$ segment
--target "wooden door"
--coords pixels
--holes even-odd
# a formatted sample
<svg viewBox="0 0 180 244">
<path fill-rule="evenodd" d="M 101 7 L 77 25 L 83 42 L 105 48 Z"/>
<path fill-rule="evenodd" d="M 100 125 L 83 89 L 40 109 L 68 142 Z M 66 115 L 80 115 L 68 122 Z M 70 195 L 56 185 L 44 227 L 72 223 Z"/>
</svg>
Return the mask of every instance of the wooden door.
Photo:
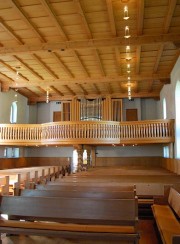
<svg viewBox="0 0 180 244">
<path fill-rule="evenodd" d="M 126 109 L 126 121 L 137 121 L 138 119 L 137 109 Z"/>
<path fill-rule="evenodd" d="M 61 121 L 61 111 L 57 111 L 53 112 L 53 122 L 56 122 Z"/>
</svg>

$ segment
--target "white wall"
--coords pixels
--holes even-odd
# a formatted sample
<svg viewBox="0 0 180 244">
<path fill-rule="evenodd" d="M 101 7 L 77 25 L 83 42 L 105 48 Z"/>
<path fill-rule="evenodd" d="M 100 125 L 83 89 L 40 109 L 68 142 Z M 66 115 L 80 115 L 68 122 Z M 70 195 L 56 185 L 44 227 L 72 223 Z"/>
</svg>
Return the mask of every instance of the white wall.
<svg viewBox="0 0 180 244">
<path fill-rule="evenodd" d="M 138 113 L 138 120 L 141 120 L 141 99 L 137 98 L 135 99 L 131 101 L 130 101 L 127 99 L 123 99 L 123 107 L 122 105 L 123 109 L 123 121 L 126 121 L 126 109 L 137 109 Z"/>
<path fill-rule="evenodd" d="M 157 119 L 157 107 L 158 103 L 157 100 L 151 99 L 141 99 L 141 119 L 144 120 L 152 120 Z"/>
<path fill-rule="evenodd" d="M 171 73 L 171 84 L 165 85 L 161 91 L 160 97 L 160 101 L 158 105 L 159 107 L 158 109 L 160 118 L 163 118 L 163 101 L 164 97 L 166 99 L 167 111 L 167 119 L 175 119 L 176 122 L 176 118 L 175 97 L 175 91 L 177 82 L 180 81 L 180 57 L 179 57 Z M 174 145 L 175 151 L 174 150 L 175 158 L 177 158 L 177 141 L 175 141 L 175 147 Z M 176 139 L 180 136 L 178 135 L 177 134 L 177 130 L 176 133 L 175 137 Z"/>
<path fill-rule="evenodd" d="M 30 148 L 26 148 L 25 158 L 26 157 L 73 157 L 73 147 L 40 147 L 28 147 Z"/>
<path fill-rule="evenodd" d="M 62 109 L 61 103 L 57 102 L 49 102 L 48 104 L 46 103 L 38 103 L 37 106 L 37 123 L 46 123 L 53 122 L 53 115 L 54 111 L 61 111 Z"/>
<path fill-rule="evenodd" d="M 21 124 L 22 123 L 28 123 L 29 115 L 29 107 L 27 104 L 27 98 L 26 98 L 18 93 L 16 98 L 15 96 L 16 92 L 12 90 L 11 90 L 7 92 L 0 92 L 0 105 L 1 103 L 0 112 L 0 123 L 10 123 L 10 117 L 11 105 L 13 101 L 17 100 L 17 123 Z"/>
</svg>

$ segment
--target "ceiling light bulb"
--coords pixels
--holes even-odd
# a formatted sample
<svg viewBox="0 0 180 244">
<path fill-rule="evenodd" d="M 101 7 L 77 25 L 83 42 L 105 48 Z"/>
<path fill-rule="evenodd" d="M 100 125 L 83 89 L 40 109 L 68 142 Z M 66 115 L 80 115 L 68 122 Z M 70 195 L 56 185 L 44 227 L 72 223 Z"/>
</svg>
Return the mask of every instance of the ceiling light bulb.
<svg viewBox="0 0 180 244">
<path fill-rule="evenodd" d="M 125 36 L 123 37 L 127 38 L 130 38 L 130 35 L 129 26 L 126 26 L 125 29 Z"/>
<path fill-rule="evenodd" d="M 125 6 L 124 9 L 124 15 L 123 19 L 127 20 L 128 18 L 129 20 L 128 11 L 128 6 Z"/>
<path fill-rule="evenodd" d="M 126 46 L 126 60 L 129 61 L 132 59 L 131 54 L 130 56 L 131 49 L 130 51 L 130 46 L 128 46 L 130 45 Z"/>
</svg>

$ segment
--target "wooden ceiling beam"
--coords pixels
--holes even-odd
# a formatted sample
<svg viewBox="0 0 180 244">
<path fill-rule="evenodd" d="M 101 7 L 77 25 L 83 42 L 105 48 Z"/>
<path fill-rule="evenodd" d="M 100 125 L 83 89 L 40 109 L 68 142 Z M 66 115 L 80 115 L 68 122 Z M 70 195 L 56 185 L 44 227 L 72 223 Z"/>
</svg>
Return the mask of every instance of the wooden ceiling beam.
<svg viewBox="0 0 180 244">
<path fill-rule="evenodd" d="M 4 21 L 0 18 L 0 24 L 3 29 L 12 37 L 19 43 L 17 44 L 24 44 L 24 43 L 13 31 L 8 25 L 6 25 Z"/>
<path fill-rule="evenodd" d="M 95 49 L 94 52 L 95 58 L 100 69 L 102 75 L 105 76 L 106 76 L 102 63 L 98 50 Z"/>
<path fill-rule="evenodd" d="M 138 9 L 137 13 L 138 11 L 137 16 L 137 35 L 142 35 L 143 33 L 143 29 L 144 13 L 144 0 L 138 0 L 137 3 L 137 9 Z"/>
<path fill-rule="evenodd" d="M 171 22 L 174 12 L 177 2 L 177 0 L 169 0 L 169 4 L 167 8 L 168 11 L 165 19 L 163 29 L 163 33 L 168 33 L 169 31 L 169 29 Z"/>
<path fill-rule="evenodd" d="M 72 94 L 70 95 L 76 96 L 76 95 L 72 89 L 67 85 L 62 85 Z"/>
<path fill-rule="evenodd" d="M 99 89 L 95 83 L 92 84 L 95 89 L 95 91 L 98 93 L 96 94 L 101 94 L 101 93 Z"/>
<path fill-rule="evenodd" d="M 83 91 L 84 95 L 88 95 L 88 93 L 85 88 L 84 88 L 82 84 L 75 84 L 79 87 L 81 87 L 79 88 Z"/>
<path fill-rule="evenodd" d="M 154 66 L 153 72 L 156 73 L 158 71 L 158 67 L 160 62 L 160 58 L 161 59 L 164 48 L 164 44 L 161 44 L 157 54 L 156 60 Z"/>
<path fill-rule="evenodd" d="M 13 83 L 15 81 L 12 79 L 11 78 L 0 72 L 0 78 L 2 78 L 3 81 L 0 81 L 4 83 L 6 82 L 6 83 L 9 82 L 9 83 Z M 1 61 L 0 61 L 1 62 Z M 4 81 L 4 82 L 3 82 Z"/>
<path fill-rule="evenodd" d="M 153 79 L 148 81 L 146 82 L 148 82 L 148 86 L 147 90 L 148 92 L 152 92 L 153 90 L 153 86 L 154 80 Z"/>
<path fill-rule="evenodd" d="M 159 99 L 160 95 L 160 93 L 158 92 L 137 92 L 139 93 L 132 92 L 132 97 L 135 98 L 152 98 Z M 63 101 L 64 100 L 68 100 L 73 99 L 74 95 L 69 95 L 61 97 L 60 95 L 52 95 L 51 100 L 52 101 L 56 101 L 60 99 Z M 112 92 L 111 97 L 116 98 L 127 98 L 128 96 L 127 92 L 119 92 L 121 93 L 116 92 L 118 93 L 113 93 Z M 35 102 L 45 102 L 46 100 L 45 96 L 37 97 L 38 96 L 33 96 L 28 98 L 30 99 L 28 100 Z M 97 96 L 97 93 L 93 94 L 92 94 L 86 97 L 87 99 L 92 97 L 96 98 Z M 107 93 L 102 93 L 98 95 L 101 95 L 101 97 L 106 97 L 107 95 Z M 79 95 L 79 98 L 83 97 L 81 96 L 83 95 Z M 76 97 L 78 97 L 77 95 Z"/>
<path fill-rule="evenodd" d="M 52 52 L 52 55 L 56 60 L 61 67 L 69 76 L 69 77 L 74 78 L 74 76 L 70 71 L 64 64 L 61 60 L 59 56 L 54 52 Z"/>
<path fill-rule="evenodd" d="M 109 94 L 112 94 L 113 93 L 110 83 L 106 83 L 105 85 L 107 90 Z"/>
<path fill-rule="evenodd" d="M 96 78 L 94 77 L 88 78 L 80 77 L 76 79 L 46 79 L 46 81 L 49 85 L 49 86 L 53 85 L 54 86 L 59 85 L 59 82 L 62 85 L 70 85 L 70 84 L 74 85 L 76 83 L 81 84 L 88 83 L 86 84 L 93 83 L 106 83 L 111 81 L 111 83 L 119 81 L 119 82 L 123 82 L 128 79 L 126 75 L 121 75 L 123 76 L 112 76 L 100 77 Z M 136 74 L 131 77 L 131 81 L 137 81 L 152 80 L 152 79 L 156 80 L 167 79 L 170 77 L 169 73 L 161 72 L 163 73 L 157 74 L 148 73 L 144 74 Z M 25 87 L 28 86 L 37 86 L 37 80 L 33 79 L 30 83 L 27 83 L 27 82 L 19 84 L 20 87 L 20 85 Z M 42 81 L 38 80 L 38 85 L 43 87 L 44 85 L 44 81 Z"/>
<path fill-rule="evenodd" d="M 52 70 L 46 66 L 46 65 L 36 54 L 32 54 L 32 56 L 38 63 L 39 65 L 40 63 L 41 67 L 43 67 L 47 72 L 48 73 L 54 78 L 56 79 L 60 78 L 58 76 L 54 74 Z"/>
<path fill-rule="evenodd" d="M 58 89 L 53 86 L 50 86 L 50 89 L 54 91 L 56 93 L 61 96 L 64 96 L 64 94 L 58 90 Z"/>
<path fill-rule="evenodd" d="M 1 64 L 5 67 L 11 72 L 15 75 L 17 75 L 17 71 L 15 70 L 10 66 L 4 62 L 5 61 L 0 60 L 0 64 Z M 28 79 L 19 73 L 18 76 L 20 79 L 26 81 L 26 82 L 29 81 Z M 10 78 L 8 77 L 8 79 L 12 79 Z"/>
<path fill-rule="evenodd" d="M 44 95 L 48 94 L 47 93 L 47 91 L 46 90 L 39 86 L 37 86 L 37 89 Z"/>
<path fill-rule="evenodd" d="M 107 10 L 108 10 L 108 14 L 110 25 L 111 32 L 113 36 L 117 36 L 117 34 L 115 22 L 114 15 L 113 11 L 112 0 L 106 0 Z"/>
<path fill-rule="evenodd" d="M 30 89 L 26 87 L 22 88 L 26 90 L 29 92 L 29 93 L 36 97 L 40 97 L 40 95 L 39 95 L 35 92 L 34 92 Z M 18 91 L 19 93 L 19 88 Z"/>
<path fill-rule="evenodd" d="M 15 55 L 12 56 L 22 64 L 20 65 L 23 65 L 25 69 L 26 69 L 37 78 L 41 80 L 45 80 L 31 68 L 26 64 L 18 57 Z"/>
<path fill-rule="evenodd" d="M 59 31 L 61 35 L 64 39 L 65 40 L 66 40 L 67 42 L 68 38 L 62 26 L 63 26 L 63 25 L 60 20 L 57 16 L 54 10 L 50 4 L 48 0 L 40 0 L 41 3 L 47 12 L 48 14 L 51 18 L 55 25 Z"/>
<path fill-rule="evenodd" d="M 12 5 L 18 12 L 22 18 L 30 28 L 34 31 L 41 41 L 42 42 L 46 42 L 45 38 L 44 38 L 38 30 L 34 23 L 30 20 L 29 16 L 24 12 L 20 6 L 19 2 L 18 4 L 16 0 L 10 0 L 10 1 Z"/>
<path fill-rule="evenodd" d="M 27 44 L 11 47 L 0 47 L 0 52 L 1 56 L 6 56 L 10 54 L 12 55 L 17 54 L 22 54 L 24 53 L 31 54 L 37 51 L 47 51 L 47 53 L 50 49 L 52 52 L 57 51 L 61 49 L 68 51 L 80 50 L 105 48 L 105 47 L 109 48 L 110 47 L 120 47 L 125 48 L 126 44 L 123 37 L 116 37 L 112 38 L 106 38 L 87 40 L 82 40 L 72 41 L 62 42 L 50 43 L 50 42 L 42 44 L 30 45 L 25 45 Z M 180 42 L 180 33 L 167 33 L 169 34 L 151 35 L 144 35 L 135 37 L 131 36 L 131 47 L 139 45 L 143 45 L 172 43 L 176 43 Z"/>
<path fill-rule="evenodd" d="M 81 17 L 83 24 L 87 34 L 88 38 L 92 39 L 92 34 L 90 29 L 85 15 L 80 2 L 79 0 L 74 0 L 74 5 L 75 3 L 78 12 Z"/>
<path fill-rule="evenodd" d="M 73 51 L 73 55 L 77 62 L 79 64 L 83 71 L 86 76 L 89 77 L 89 75 L 86 69 L 78 55 L 76 51 Z"/>
</svg>

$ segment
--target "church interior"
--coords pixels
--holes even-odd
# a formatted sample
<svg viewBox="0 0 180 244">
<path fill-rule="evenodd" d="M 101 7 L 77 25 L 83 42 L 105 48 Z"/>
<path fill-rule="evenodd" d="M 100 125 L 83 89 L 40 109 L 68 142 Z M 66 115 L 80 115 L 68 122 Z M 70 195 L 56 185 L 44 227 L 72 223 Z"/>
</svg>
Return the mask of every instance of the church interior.
<svg viewBox="0 0 180 244">
<path fill-rule="evenodd" d="M 180 238 L 180 66 L 180 0 L 16 0 L 0 1 L 0 215 L 0 244 L 76 244 L 89 244 L 93 243 L 102 244 L 180 244 Z"/>
</svg>

